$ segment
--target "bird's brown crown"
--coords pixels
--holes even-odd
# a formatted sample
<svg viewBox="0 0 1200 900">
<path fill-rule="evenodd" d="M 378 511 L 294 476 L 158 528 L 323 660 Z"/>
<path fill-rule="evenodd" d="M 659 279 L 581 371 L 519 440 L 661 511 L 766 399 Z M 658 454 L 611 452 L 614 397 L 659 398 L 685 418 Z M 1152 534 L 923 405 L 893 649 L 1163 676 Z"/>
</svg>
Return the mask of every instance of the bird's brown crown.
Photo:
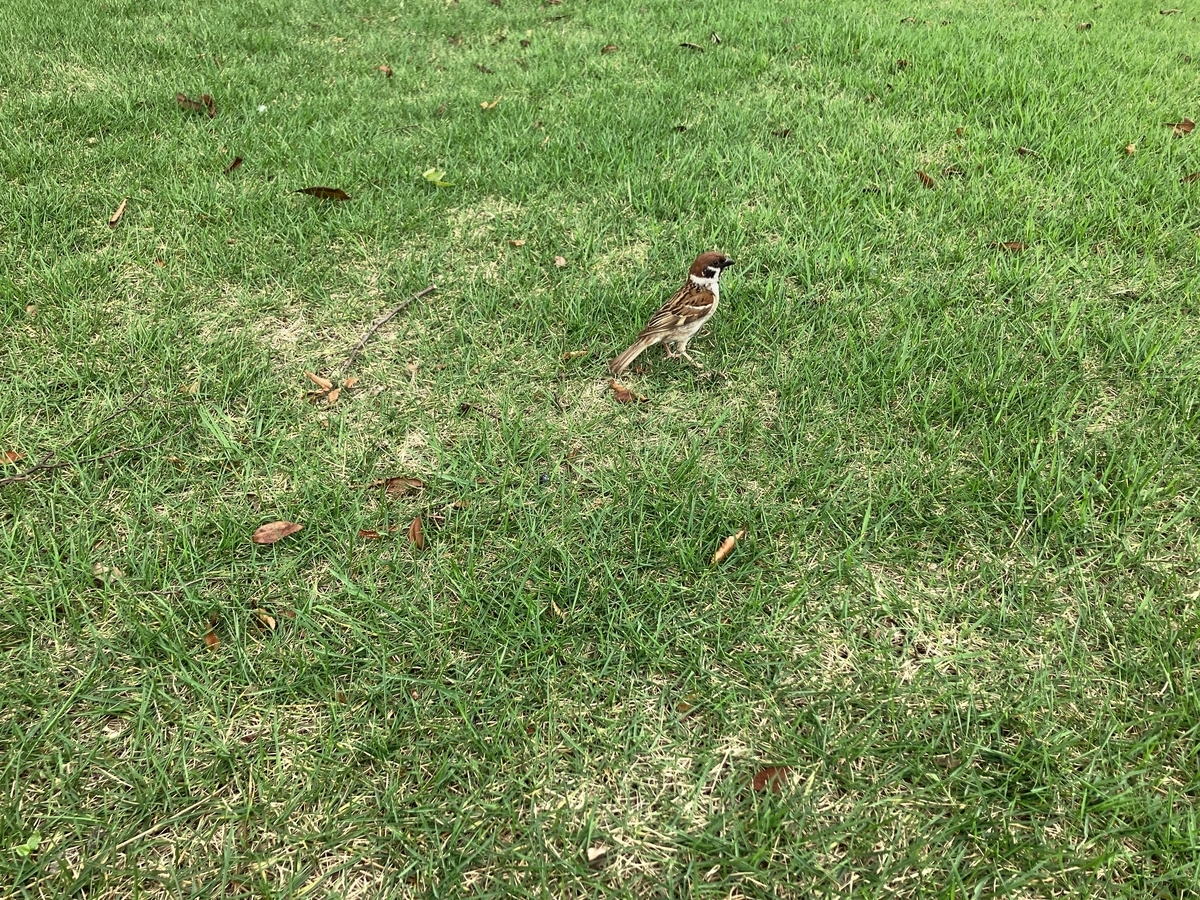
<svg viewBox="0 0 1200 900">
<path fill-rule="evenodd" d="M 689 270 L 690 275 L 700 278 L 710 278 L 717 277 L 723 269 L 733 264 L 733 260 L 718 252 L 707 252 L 699 255 L 692 264 Z"/>
</svg>

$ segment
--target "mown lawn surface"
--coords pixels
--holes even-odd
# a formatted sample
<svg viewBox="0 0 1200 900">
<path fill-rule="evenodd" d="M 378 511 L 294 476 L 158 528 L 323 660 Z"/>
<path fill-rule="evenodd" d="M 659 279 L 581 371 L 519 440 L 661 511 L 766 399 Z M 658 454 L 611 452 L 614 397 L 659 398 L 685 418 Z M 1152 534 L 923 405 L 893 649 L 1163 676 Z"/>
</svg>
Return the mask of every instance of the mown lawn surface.
<svg viewBox="0 0 1200 900">
<path fill-rule="evenodd" d="M 0 478 L 51 465 L 0 486 L 0 895 L 27 898 L 236 897 L 1196 897 L 1200 880 L 1200 701 L 1197 697 L 1200 338 L 1197 297 L 1200 134 L 1169 125 L 1200 117 L 1200 30 L 1191 7 L 1164 16 L 1158 3 L 790 2 L 444 0 L 31 1 L 0 16 Z M 717 317 L 694 342 L 704 373 L 650 351 L 623 384 L 648 402 L 618 404 L 604 368 L 707 249 L 731 254 Z M 438 288 L 405 307 L 345 363 L 372 321 L 431 283 Z M 256 528 L 280 520 L 304 526 L 275 544 L 252 543 Z M 213 97 L 216 115 L 181 109 L 175 94 Z M 314 184 L 345 190 L 346 203 L 294 193 Z M 747 530 L 724 563 L 709 565 L 720 542 Z M 309 372 L 340 387 L 322 397 Z"/>
</svg>

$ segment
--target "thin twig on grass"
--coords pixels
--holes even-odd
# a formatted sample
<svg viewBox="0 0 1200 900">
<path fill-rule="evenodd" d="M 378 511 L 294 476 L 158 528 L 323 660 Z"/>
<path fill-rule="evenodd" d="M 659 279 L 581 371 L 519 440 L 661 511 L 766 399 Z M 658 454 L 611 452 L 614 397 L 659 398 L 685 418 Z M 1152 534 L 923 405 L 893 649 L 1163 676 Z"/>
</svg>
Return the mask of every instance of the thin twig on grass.
<svg viewBox="0 0 1200 900">
<path fill-rule="evenodd" d="M 125 412 L 138 402 L 145 394 L 148 388 L 143 388 L 128 402 L 81 434 L 73 438 L 61 447 L 47 453 L 34 465 L 17 475 L 0 478 L 0 487 L 19 482 L 29 481 L 39 472 L 68 466 L 70 463 L 51 464 L 50 460 L 59 455 L 72 445 L 92 435 L 101 427 Z M 118 450 L 105 456 L 111 456 L 124 451 Z M 104 455 L 95 459 L 104 459 Z"/>
<path fill-rule="evenodd" d="M 343 375 L 348 371 L 367 342 L 376 332 L 380 328 L 401 311 L 412 303 L 437 289 L 435 285 L 431 284 L 375 320 L 350 353 L 341 369 Z"/>
</svg>

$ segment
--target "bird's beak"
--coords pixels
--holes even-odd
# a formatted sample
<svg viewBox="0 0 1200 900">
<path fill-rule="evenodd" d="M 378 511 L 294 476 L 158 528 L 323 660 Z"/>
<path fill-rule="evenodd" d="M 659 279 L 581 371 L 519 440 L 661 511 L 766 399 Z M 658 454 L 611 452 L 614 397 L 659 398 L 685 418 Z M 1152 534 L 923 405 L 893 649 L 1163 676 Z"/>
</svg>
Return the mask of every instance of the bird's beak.
<svg viewBox="0 0 1200 900">
<path fill-rule="evenodd" d="M 734 264 L 734 260 L 726 258 L 721 264 L 721 268 L 723 269 L 730 266 Z"/>
</svg>

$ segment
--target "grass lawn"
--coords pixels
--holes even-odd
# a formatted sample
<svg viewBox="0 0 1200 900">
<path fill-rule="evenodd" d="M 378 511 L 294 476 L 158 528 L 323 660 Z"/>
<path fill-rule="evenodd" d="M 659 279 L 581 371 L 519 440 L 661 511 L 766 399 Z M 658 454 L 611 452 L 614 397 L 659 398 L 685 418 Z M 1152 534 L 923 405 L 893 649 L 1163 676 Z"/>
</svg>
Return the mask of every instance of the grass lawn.
<svg viewBox="0 0 1200 900">
<path fill-rule="evenodd" d="M 1200 619 L 1200 252 L 1200 135 L 1168 124 L 1200 118 L 1200 30 L 1191 7 L 1160 15 L 1161 2 L 1061 3 L 535 0 L 29 1 L 0 20 L 0 478 L 0 896 L 22 898 L 247 897 L 1200 897 Z M 677 286 L 695 254 L 713 248 L 732 255 L 717 316 L 692 344 L 705 372 L 649 351 L 621 382 L 647 402 L 618 403 L 604 367 Z M 351 365 L 345 359 L 374 319 L 433 284 L 369 338 Z M 304 526 L 275 544 L 252 543 L 256 528 L 280 520 Z M 347 203 L 295 193 L 314 184 L 344 189 Z M 724 563 L 709 565 L 723 539 L 747 531 Z"/>
</svg>

